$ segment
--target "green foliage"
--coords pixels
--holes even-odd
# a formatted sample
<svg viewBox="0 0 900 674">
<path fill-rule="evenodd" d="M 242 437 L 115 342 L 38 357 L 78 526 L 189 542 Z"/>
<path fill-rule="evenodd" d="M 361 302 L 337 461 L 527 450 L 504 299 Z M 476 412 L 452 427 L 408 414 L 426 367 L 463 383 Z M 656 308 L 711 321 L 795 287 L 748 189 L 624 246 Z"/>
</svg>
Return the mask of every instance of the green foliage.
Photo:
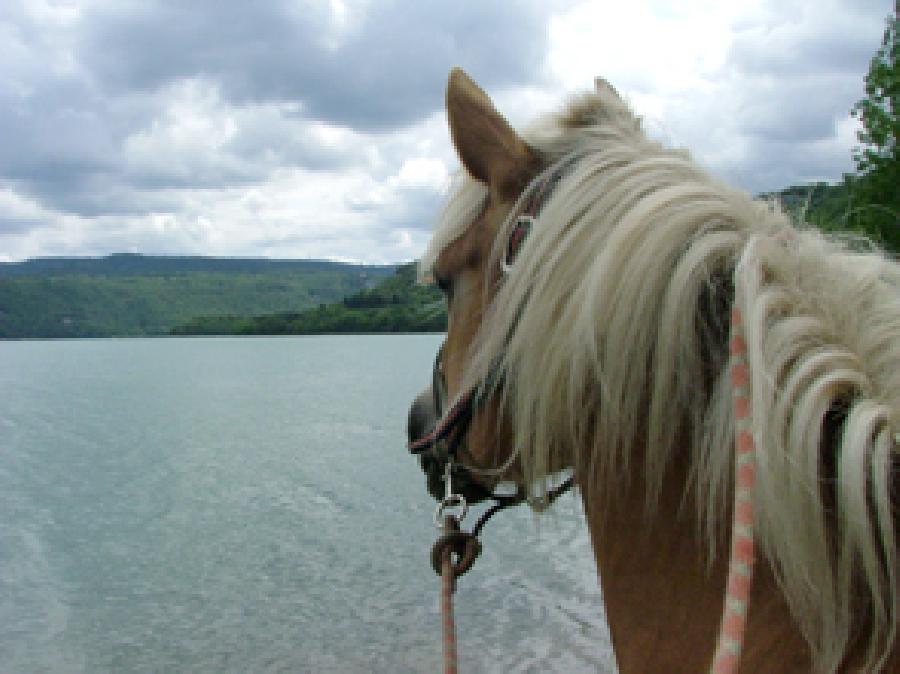
<svg viewBox="0 0 900 674">
<path fill-rule="evenodd" d="M 441 332 L 446 330 L 447 317 L 441 295 L 435 288 L 416 284 L 415 262 L 398 267 L 394 274 L 375 286 L 358 292 L 332 304 L 320 304 L 317 308 L 299 312 L 286 312 L 252 317 L 230 316 L 212 316 L 200 317 L 172 330 L 173 335 L 219 335 L 224 334 L 263 335 L 355 333 Z"/>
<path fill-rule="evenodd" d="M 852 112 L 863 125 L 857 136 L 862 145 L 853 153 L 859 175 L 848 177 L 846 181 L 850 192 L 850 227 L 864 233 L 894 252 L 900 251 L 900 166 L 897 141 L 900 124 L 897 115 L 900 96 L 900 75 L 896 67 L 898 47 L 896 10 L 888 19 L 881 46 L 871 60 L 865 83 L 866 96 L 857 103 Z"/>
<path fill-rule="evenodd" d="M 777 192 L 759 195 L 763 198 L 777 200 L 783 208 L 795 221 L 813 225 L 827 232 L 841 232 L 850 229 L 849 218 L 850 191 L 847 183 L 833 184 L 819 182 L 806 185 L 791 186 Z"/>
<path fill-rule="evenodd" d="M 4 265 L 0 271 L 0 338 L 130 336 L 167 334 L 175 326 L 183 324 L 200 315 L 240 315 L 304 310 L 362 290 L 393 271 L 388 267 L 361 267 L 328 262 L 219 259 L 215 258 L 153 258 L 141 256 L 112 256 L 100 259 L 44 259 Z"/>
</svg>

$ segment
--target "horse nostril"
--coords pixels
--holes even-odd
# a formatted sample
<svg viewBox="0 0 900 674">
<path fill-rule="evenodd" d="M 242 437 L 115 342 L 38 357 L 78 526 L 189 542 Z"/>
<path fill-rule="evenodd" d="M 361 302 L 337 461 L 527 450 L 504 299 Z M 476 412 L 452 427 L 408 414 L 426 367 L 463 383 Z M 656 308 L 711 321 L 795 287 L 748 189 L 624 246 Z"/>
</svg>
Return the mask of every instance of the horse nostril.
<svg viewBox="0 0 900 674">
<path fill-rule="evenodd" d="M 419 439 L 431 430 L 434 425 L 436 418 L 433 401 L 430 389 L 425 389 L 414 401 L 411 406 L 409 413 L 407 427 L 407 433 L 409 441 L 412 442 Z"/>
</svg>

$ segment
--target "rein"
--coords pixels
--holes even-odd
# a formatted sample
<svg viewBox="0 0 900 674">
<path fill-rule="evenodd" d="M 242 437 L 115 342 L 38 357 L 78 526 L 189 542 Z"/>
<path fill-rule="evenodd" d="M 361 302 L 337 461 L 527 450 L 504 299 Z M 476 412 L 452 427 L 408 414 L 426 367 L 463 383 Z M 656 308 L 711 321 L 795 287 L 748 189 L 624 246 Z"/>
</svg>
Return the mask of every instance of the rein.
<svg viewBox="0 0 900 674">
<path fill-rule="evenodd" d="M 711 674 L 733 674 L 737 672 L 746 629 L 747 612 L 752 584 L 755 559 L 753 497 L 756 480 L 756 446 L 752 431 L 750 376 L 742 313 L 736 306 L 731 312 L 731 334 L 729 348 L 731 359 L 730 372 L 735 430 L 734 443 L 734 494 L 731 550 L 723 610 L 717 646 L 710 670 Z"/>
</svg>

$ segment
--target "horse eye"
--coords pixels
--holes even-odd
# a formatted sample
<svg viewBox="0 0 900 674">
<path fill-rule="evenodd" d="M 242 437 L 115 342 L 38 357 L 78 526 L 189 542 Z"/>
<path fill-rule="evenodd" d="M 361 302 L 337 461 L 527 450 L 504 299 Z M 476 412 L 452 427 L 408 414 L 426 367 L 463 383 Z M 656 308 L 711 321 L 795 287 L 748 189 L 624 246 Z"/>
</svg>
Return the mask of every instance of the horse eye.
<svg viewBox="0 0 900 674">
<path fill-rule="evenodd" d="M 442 293 L 449 298 L 451 296 L 453 287 L 452 280 L 448 277 L 439 276 L 435 276 L 435 283 Z"/>
</svg>

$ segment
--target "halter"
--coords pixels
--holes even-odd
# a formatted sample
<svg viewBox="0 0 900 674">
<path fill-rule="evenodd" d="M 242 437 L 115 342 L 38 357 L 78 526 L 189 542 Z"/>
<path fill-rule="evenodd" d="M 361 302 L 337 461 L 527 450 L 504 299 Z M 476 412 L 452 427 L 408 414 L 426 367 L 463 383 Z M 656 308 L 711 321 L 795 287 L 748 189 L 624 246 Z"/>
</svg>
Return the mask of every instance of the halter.
<svg viewBox="0 0 900 674">
<path fill-rule="evenodd" d="M 481 409 L 505 375 L 501 358 L 495 359 L 482 381 L 459 396 L 448 410 L 444 409 L 447 397 L 446 383 L 442 370 L 445 341 L 439 348 L 435 358 L 432 377 L 432 392 L 434 408 L 438 421 L 428 434 L 407 445 L 411 454 L 420 454 L 430 448 L 435 448 L 436 458 L 445 465 L 445 485 L 449 486 L 453 473 L 470 477 L 479 474 L 498 474 L 504 469 L 480 469 L 464 465 L 458 461 L 457 454 L 465 439 L 474 414 Z M 500 265 L 504 280 L 508 276 L 521 249 L 538 220 L 539 214 L 545 202 L 562 177 L 577 160 L 577 154 L 561 160 L 533 184 L 523 199 L 509 234 Z M 514 495 L 501 495 L 490 491 L 477 480 L 469 481 L 483 492 L 481 496 L 494 500 L 496 504 L 486 512 L 473 531 L 474 536 L 492 515 L 502 509 L 522 503 L 528 499 L 523 489 L 519 487 Z M 445 509 L 459 506 L 465 513 L 466 503 L 464 498 L 448 489 L 435 514 L 435 522 L 440 527 Z M 544 496 L 549 504 L 573 486 L 574 480 L 570 478 Z M 513 324 L 510 335 L 515 329 Z"/>
</svg>

